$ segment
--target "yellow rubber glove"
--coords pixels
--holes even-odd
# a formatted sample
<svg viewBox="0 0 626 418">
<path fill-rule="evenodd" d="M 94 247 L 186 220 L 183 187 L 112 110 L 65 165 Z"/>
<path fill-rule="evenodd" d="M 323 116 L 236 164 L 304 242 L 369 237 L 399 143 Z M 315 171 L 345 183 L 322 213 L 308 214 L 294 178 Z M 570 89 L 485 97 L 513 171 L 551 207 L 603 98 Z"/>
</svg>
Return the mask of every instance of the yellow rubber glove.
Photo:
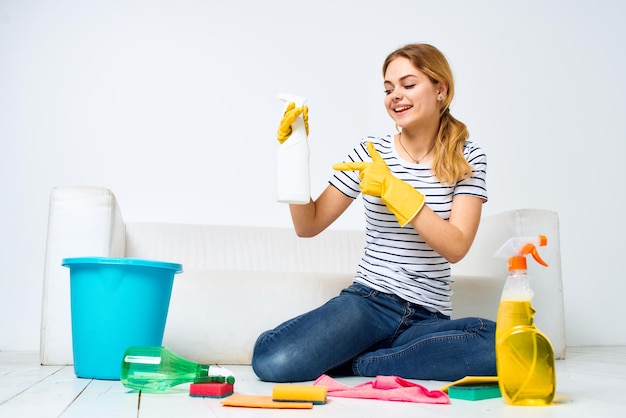
<svg viewBox="0 0 626 418">
<path fill-rule="evenodd" d="M 361 180 L 360 185 L 362 193 L 372 196 L 380 196 L 383 201 L 391 212 L 395 215 L 402 228 L 411 221 L 423 207 L 425 200 L 425 196 L 409 184 L 393 175 L 384 161 L 372 143 L 368 141 L 367 146 L 368 151 L 372 159 L 372 162 L 363 162 L 341 163 L 333 165 L 333 169 L 341 171 L 359 171 L 359 176 Z"/>
<path fill-rule="evenodd" d="M 279 125 L 277 137 L 278 141 L 282 144 L 289 138 L 292 133 L 292 124 L 300 114 L 302 114 L 307 134 L 309 134 L 308 115 L 308 106 L 304 105 L 305 106 L 296 107 L 294 102 L 290 102 L 287 106 L 282 119 Z"/>
</svg>

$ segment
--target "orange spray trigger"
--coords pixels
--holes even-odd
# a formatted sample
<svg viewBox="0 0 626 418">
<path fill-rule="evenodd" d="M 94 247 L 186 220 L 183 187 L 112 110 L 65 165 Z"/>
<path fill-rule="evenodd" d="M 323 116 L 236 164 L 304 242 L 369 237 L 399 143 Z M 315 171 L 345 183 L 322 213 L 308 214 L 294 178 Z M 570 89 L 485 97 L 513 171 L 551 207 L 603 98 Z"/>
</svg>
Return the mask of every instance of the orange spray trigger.
<svg viewBox="0 0 626 418">
<path fill-rule="evenodd" d="M 534 244 L 529 243 L 525 245 L 522 249 L 521 254 L 525 255 L 529 254 L 540 264 L 547 267 L 548 265 L 540 256 L 537 249 Z"/>
<path fill-rule="evenodd" d="M 502 258 L 508 260 L 509 266 L 508 265 L 509 270 L 526 270 L 526 256 L 530 254 L 540 265 L 548 267 L 548 265 L 540 256 L 536 247 L 542 247 L 547 245 L 547 237 L 544 235 L 536 235 L 538 236 L 522 237 L 515 237 L 510 239 L 496 251 L 495 257 Z"/>
</svg>

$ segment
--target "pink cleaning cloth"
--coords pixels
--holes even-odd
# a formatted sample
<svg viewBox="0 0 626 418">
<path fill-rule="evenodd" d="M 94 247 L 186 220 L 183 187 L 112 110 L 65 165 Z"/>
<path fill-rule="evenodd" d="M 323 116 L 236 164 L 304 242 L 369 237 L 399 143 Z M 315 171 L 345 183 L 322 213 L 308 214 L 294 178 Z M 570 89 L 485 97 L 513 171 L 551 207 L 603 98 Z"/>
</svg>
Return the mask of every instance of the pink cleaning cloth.
<svg viewBox="0 0 626 418">
<path fill-rule="evenodd" d="M 418 384 L 406 380 L 396 376 L 377 376 L 374 380 L 352 387 L 346 385 L 338 382 L 326 375 L 322 375 L 313 383 L 316 385 L 327 386 L 327 396 L 351 398 L 372 399 L 392 401 L 439 404 L 449 404 L 450 400 L 447 394 L 439 390 L 430 390 Z"/>
</svg>

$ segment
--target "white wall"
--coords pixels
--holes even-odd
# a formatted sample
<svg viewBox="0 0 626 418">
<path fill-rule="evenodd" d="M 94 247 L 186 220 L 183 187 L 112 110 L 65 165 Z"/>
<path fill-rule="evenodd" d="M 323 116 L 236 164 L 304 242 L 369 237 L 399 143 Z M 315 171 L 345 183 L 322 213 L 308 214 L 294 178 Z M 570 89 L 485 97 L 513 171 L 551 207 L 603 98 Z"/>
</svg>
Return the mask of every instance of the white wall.
<svg viewBox="0 0 626 418">
<path fill-rule="evenodd" d="M 308 96 L 310 104 L 312 185 L 315 196 L 324 188 L 334 162 L 338 162 L 363 134 L 386 134 L 394 129 L 384 110 L 380 67 L 387 53 L 407 42 L 428 42 L 440 47 L 448 57 L 456 74 L 457 93 L 452 112 L 469 126 L 472 138 L 488 152 L 490 201 L 484 207 L 485 215 L 524 206 L 551 209 L 560 214 L 568 345 L 626 344 L 626 333 L 615 331 L 613 323 L 626 316 L 626 287 L 621 266 L 625 222 L 621 210 L 626 134 L 624 125 L 626 56 L 625 2 L 613 1 L 532 0 L 513 2 L 491 0 L 421 1 L 342 1 L 170 0 L 63 1 L 1 0 L 0 5 L 0 256 L 0 350 L 37 350 L 49 190 L 56 185 L 85 184 L 110 187 L 119 199 L 126 221 L 150 220 L 195 223 L 290 226 L 287 208 L 275 202 L 275 131 L 283 108 L 275 97 L 280 91 Z M 332 228 L 361 228 L 363 224 L 359 205 L 355 205 Z"/>
</svg>

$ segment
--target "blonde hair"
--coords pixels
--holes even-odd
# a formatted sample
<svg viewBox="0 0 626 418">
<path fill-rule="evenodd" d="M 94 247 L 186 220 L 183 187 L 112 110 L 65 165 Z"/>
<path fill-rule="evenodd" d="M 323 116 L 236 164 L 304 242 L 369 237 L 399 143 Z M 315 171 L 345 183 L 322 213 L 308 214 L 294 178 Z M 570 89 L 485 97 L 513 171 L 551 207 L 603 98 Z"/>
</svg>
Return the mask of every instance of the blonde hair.
<svg viewBox="0 0 626 418">
<path fill-rule="evenodd" d="M 472 169 L 463 153 L 465 141 L 469 138 L 469 132 L 465 124 L 452 116 L 449 109 L 454 95 L 454 83 L 452 71 L 446 58 L 436 47 L 426 44 L 407 44 L 388 55 L 383 64 L 383 76 L 392 60 L 402 57 L 408 59 L 416 68 L 422 72 L 435 84 L 441 83 L 447 87 L 447 94 L 441 103 L 439 128 L 433 150 L 433 156 L 432 171 L 439 181 L 445 184 L 453 184 L 458 181 L 472 176 Z"/>
</svg>

